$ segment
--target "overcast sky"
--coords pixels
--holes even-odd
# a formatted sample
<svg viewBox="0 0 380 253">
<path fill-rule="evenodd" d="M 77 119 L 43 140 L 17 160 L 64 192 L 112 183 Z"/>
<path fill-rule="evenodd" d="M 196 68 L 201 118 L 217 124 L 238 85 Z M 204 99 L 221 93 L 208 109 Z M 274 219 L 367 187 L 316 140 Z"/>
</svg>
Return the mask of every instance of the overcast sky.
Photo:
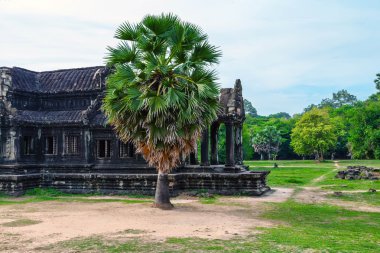
<svg viewBox="0 0 380 253">
<path fill-rule="evenodd" d="M 173 12 L 185 20 L 200 25 L 209 36 L 210 43 L 219 46 L 224 55 L 218 68 L 221 87 L 232 87 L 236 78 L 242 79 L 244 97 L 253 103 L 261 116 L 283 111 L 293 114 L 301 111 L 309 104 L 316 103 L 342 88 L 362 99 L 375 92 L 374 75 L 380 72 L 380 1 L 360 0 L 252 0 L 248 1 L 218 0 L 154 0 L 150 1 L 102 0 L 63 0 L 59 1 L 37 0 L 0 0 L 0 66 L 18 66 L 37 71 L 98 65 L 104 65 L 105 47 L 117 43 L 113 36 L 118 25 L 125 21 L 137 22 L 147 14 L 158 14 L 162 12 Z"/>
</svg>

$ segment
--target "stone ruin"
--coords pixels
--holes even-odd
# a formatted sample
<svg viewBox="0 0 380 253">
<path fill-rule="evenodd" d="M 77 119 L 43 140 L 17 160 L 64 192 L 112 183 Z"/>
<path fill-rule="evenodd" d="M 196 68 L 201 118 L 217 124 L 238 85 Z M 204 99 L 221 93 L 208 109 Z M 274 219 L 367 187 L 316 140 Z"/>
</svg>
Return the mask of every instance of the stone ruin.
<svg viewBox="0 0 380 253">
<path fill-rule="evenodd" d="M 88 193 L 97 192 L 109 194 L 154 194 L 157 177 L 156 169 L 149 166 L 131 143 L 124 143 L 119 140 L 100 109 L 105 90 L 105 81 L 110 70 L 103 66 L 38 72 L 16 67 L 0 67 L 0 192 L 12 195 L 20 195 L 29 189 L 38 187 L 43 188 L 47 187 L 73 193 Z M 172 196 L 184 192 L 195 192 L 200 191 L 219 194 L 237 194 L 260 195 L 271 189 L 266 184 L 266 178 L 270 171 L 249 171 L 243 163 L 242 129 L 245 118 L 241 81 L 237 79 L 234 88 L 221 89 L 219 100 L 221 107 L 218 117 L 202 134 L 200 162 L 196 150 L 169 174 L 170 188 Z M 226 162 L 222 165 L 218 158 L 218 139 L 219 127 L 225 124 L 226 134 Z"/>
<path fill-rule="evenodd" d="M 375 168 L 363 166 L 347 166 L 346 170 L 338 171 L 336 178 L 352 180 L 359 180 L 361 179 L 366 180 L 379 180 L 380 178 L 380 168 Z"/>
</svg>

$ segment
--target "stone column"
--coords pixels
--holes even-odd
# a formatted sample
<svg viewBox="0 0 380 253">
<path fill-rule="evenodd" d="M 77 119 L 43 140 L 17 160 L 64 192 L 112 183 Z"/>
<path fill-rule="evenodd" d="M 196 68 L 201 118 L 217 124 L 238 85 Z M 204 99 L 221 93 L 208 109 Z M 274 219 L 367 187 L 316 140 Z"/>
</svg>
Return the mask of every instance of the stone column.
<svg viewBox="0 0 380 253">
<path fill-rule="evenodd" d="M 234 138 L 234 127 L 232 122 L 227 122 L 225 123 L 226 129 L 226 162 L 225 166 L 227 167 L 231 167 L 235 165 L 234 152 L 235 145 Z"/>
<path fill-rule="evenodd" d="M 204 166 L 208 166 L 210 165 L 209 160 L 209 156 L 208 152 L 209 146 L 209 130 L 207 129 L 205 129 L 202 134 L 201 145 L 201 165 Z"/>
<path fill-rule="evenodd" d="M 195 144 L 195 146 L 194 151 L 190 153 L 190 165 L 197 165 L 198 163 L 198 158 L 196 157 L 198 157 L 197 153 L 198 155 L 197 150 L 197 144 Z"/>
<path fill-rule="evenodd" d="M 40 128 L 38 128 L 37 133 L 37 138 L 35 138 L 35 144 L 34 151 L 36 156 L 36 160 L 40 162 L 41 162 L 44 160 L 45 146 L 44 139 L 42 136 L 42 129 Z"/>
<path fill-rule="evenodd" d="M 132 142 L 128 142 L 128 157 L 136 157 L 137 159 L 137 154 L 135 154 L 135 150 L 134 146 Z"/>
<path fill-rule="evenodd" d="M 211 163 L 212 165 L 216 165 L 219 164 L 218 159 L 218 137 L 219 123 L 215 122 L 211 125 Z"/>
<path fill-rule="evenodd" d="M 81 152 L 83 152 L 84 156 L 84 162 L 87 163 L 91 163 L 92 161 L 92 153 L 94 149 L 93 148 L 92 142 L 92 138 L 90 130 L 88 128 L 84 128 L 82 132 L 83 132 L 83 148 Z M 95 155 L 96 157 L 96 154 Z"/>
<path fill-rule="evenodd" d="M 243 163 L 243 155 L 242 138 L 242 124 L 239 123 L 238 125 L 235 125 L 235 160 L 237 165 L 242 165 Z"/>
</svg>

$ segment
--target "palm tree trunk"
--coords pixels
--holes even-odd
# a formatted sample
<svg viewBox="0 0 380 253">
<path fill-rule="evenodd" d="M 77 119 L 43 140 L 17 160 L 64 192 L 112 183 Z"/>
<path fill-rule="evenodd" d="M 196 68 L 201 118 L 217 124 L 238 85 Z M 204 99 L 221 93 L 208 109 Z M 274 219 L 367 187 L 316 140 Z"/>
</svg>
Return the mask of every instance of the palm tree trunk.
<svg viewBox="0 0 380 253">
<path fill-rule="evenodd" d="M 171 203 L 170 201 L 169 186 L 168 174 L 160 172 L 158 174 L 157 181 L 154 206 L 155 207 L 166 210 L 171 209 L 174 207 Z"/>
</svg>

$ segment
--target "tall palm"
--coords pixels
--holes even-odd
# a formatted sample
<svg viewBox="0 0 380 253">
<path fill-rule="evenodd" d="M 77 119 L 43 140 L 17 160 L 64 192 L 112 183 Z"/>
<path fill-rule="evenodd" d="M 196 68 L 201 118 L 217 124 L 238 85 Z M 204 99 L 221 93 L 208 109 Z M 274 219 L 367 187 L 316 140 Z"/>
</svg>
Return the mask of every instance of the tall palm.
<svg viewBox="0 0 380 253">
<path fill-rule="evenodd" d="M 103 105 L 103 109 L 108 118 L 109 122 L 115 129 L 121 140 L 133 142 L 138 152 L 142 154 L 149 164 L 157 168 L 158 172 L 155 199 L 155 206 L 164 209 L 171 208 L 169 193 L 168 173 L 179 164 L 180 157 L 189 155 L 195 148 L 196 142 L 202 132 L 217 118 L 219 88 L 216 82 L 217 78 L 216 73 L 212 66 L 218 63 L 221 53 L 218 48 L 209 44 L 207 35 L 196 25 L 182 21 L 174 14 L 162 14 L 158 16 L 152 15 L 145 16 L 140 23 L 134 24 L 127 22 L 122 24 L 116 31 L 115 37 L 121 41 L 119 45 L 114 48 L 108 46 L 107 64 L 113 70 L 107 79 L 107 87 Z"/>
</svg>

